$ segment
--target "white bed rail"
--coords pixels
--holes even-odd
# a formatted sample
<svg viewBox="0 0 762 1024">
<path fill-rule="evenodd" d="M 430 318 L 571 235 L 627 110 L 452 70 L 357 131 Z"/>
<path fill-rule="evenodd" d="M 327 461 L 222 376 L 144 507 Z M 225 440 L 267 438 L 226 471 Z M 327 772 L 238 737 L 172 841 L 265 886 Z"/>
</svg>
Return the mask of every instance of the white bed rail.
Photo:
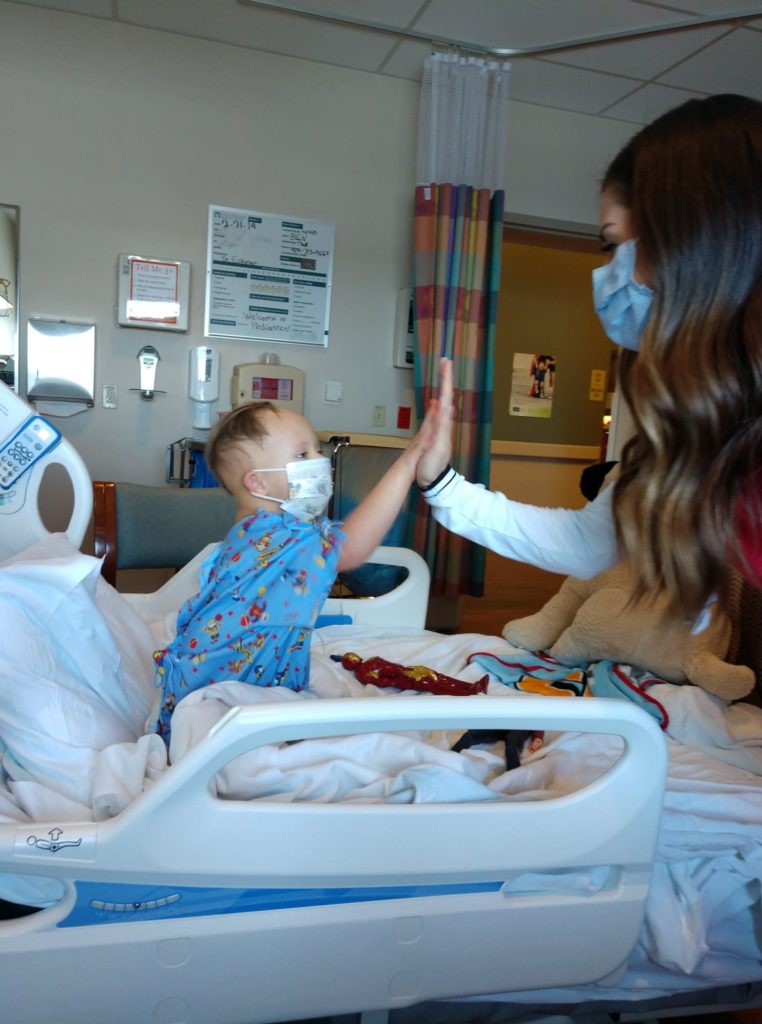
<svg viewBox="0 0 762 1024">
<path fill-rule="evenodd" d="M 396 566 L 407 570 L 407 577 L 391 591 L 376 597 L 358 598 L 328 598 L 320 612 L 325 615 L 348 615 L 358 625 L 370 625 L 380 628 L 388 625 L 415 628 L 425 628 L 430 582 L 430 571 L 424 559 L 412 549 L 392 546 L 379 546 L 367 560 L 368 564 L 378 564 Z"/>
<path fill-rule="evenodd" d="M 349 616 L 355 624 L 372 625 L 376 627 L 397 626 L 420 628 L 425 627 L 430 581 L 430 573 L 425 560 L 411 549 L 391 546 L 379 546 L 368 559 L 368 563 L 398 566 L 407 570 L 407 578 L 389 593 L 373 598 L 329 598 L 324 604 L 320 614 Z M 124 595 L 143 618 L 151 620 L 175 613 L 187 599 L 198 591 L 198 572 L 203 562 L 217 545 L 211 544 L 206 547 L 164 585 L 153 593 Z"/>
<path fill-rule="evenodd" d="M 57 445 L 45 453 L 36 457 L 12 489 L 4 491 L 0 507 L 0 561 L 10 558 L 50 533 L 43 519 L 39 503 L 41 486 L 49 466 L 56 465 L 63 469 L 71 484 L 73 504 L 65 531 L 72 543 L 78 548 L 82 542 L 91 518 L 93 500 L 91 480 L 84 462 L 70 442 L 62 437 Z M 0 442 L 6 442 L 35 412 L 35 408 L 21 399 L 4 383 L 0 381 Z"/>
<path fill-rule="evenodd" d="M 234 709 L 206 737 L 117 818 L 98 824 L 61 821 L 0 827 L 0 871 L 61 878 L 68 888 L 61 905 L 0 927 L 0 973 L 5 1017 L 30 1023 L 181 1021 L 190 1024 L 244 1024 L 399 1007 L 431 999 L 595 982 L 625 961 L 639 933 L 650 880 L 666 771 L 665 741 L 652 717 L 625 701 L 494 697 L 394 696 L 373 701 L 327 700 Z M 228 761 L 259 745 L 293 739 L 367 732 L 504 727 L 617 734 L 624 739 L 622 756 L 610 770 L 580 791 L 549 800 L 461 804 L 323 804 L 222 801 L 210 793 L 210 778 Z M 194 892 L 210 893 L 242 888 L 275 901 L 260 907 L 229 911 L 193 909 Z M 103 906 L 120 884 L 153 886 L 134 903 L 110 904 L 93 923 L 66 922 L 73 909 Z M 44 977 L 51 1006 L 39 1006 L 29 994 Z M 301 904 L 277 902 L 285 895 L 308 896 Z"/>
<path fill-rule="evenodd" d="M 54 860 L 58 877 L 196 885 L 245 885 L 313 885 L 336 884 L 338 877 L 350 884 L 374 885 L 504 877 L 517 871 L 558 866 L 558 839 L 563 838 L 563 863 L 568 868 L 602 864 L 649 865 L 656 836 L 666 765 L 665 741 L 653 718 L 626 702 L 611 700 L 550 701 L 543 697 L 391 697 L 370 701 L 339 699 L 233 708 L 197 745 L 114 820 L 80 827 L 60 821 L 61 841 L 81 837 L 82 843 L 53 852 L 29 842 L 30 833 L 46 835 L 46 825 L 0 826 L 0 870 L 46 873 Z M 544 801 L 458 804 L 331 804 L 234 801 L 215 798 L 209 785 L 214 774 L 239 755 L 264 744 L 326 736 L 425 729 L 536 728 L 622 735 L 626 743 L 621 759 L 595 783 L 563 797 Z M 473 844 L 478 834 L 478 858 Z"/>
</svg>

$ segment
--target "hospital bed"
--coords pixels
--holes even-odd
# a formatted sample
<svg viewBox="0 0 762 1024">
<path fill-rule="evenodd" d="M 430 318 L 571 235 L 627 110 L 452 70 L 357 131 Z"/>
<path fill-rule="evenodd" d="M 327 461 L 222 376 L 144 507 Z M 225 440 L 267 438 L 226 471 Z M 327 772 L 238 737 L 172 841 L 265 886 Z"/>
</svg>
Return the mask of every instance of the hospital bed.
<svg viewBox="0 0 762 1024">
<path fill-rule="evenodd" d="M 485 1019 L 475 1004 L 537 1021 L 536 1004 L 552 1019 L 584 1006 L 600 1021 L 599 1008 L 651 1006 L 674 998 L 705 1004 L 715 988 L 747 1004 L 762 974 L 759 957 L 762 816 L 760 775 L 666 740 L 654 719 L 626 701 L 506 697 L 499 684 L 475 698 L 360 693 L 331 655 L 349 648 L 413 664 L 424 658 L 436 668 L 475 678 L 466 654 L 481 649 L 505 652 L 500 638 L 439 636 L 422 629 L 429 580 L 416 555 L 394 550 L 373 555 L 408 568 L 405 592 L 330 609 L 346 621 L 316 631 L 312 699 L 267 700 L 274 692 L 247 686 L 252 703 L 239 703 L 234 689 L 214 720 L 171 766 L 157 769 L 118 814 L 78 814 L 72 797 L 49 815 L 30 813 L 35 798 L 49 807 L 38 780 L 8 778 L 0 811 L 0 882 L 50 880 L 60 893 L 37 912 L 0 923 L 0 985 L 3 1019 L 26 1024 L 156 1023 L 243 1024 L 360 1013 L 367 1021 Z M 325 767 L 325 750 L 361 747 L 351 771 L 364 773 L 386 740 L 406 767 L 383 800 L 356 794 L 338 802 L 322 791 L 312 800 L 269 792 L 261 800 L 235 788 L 258 758 L 269 758 L 284 778 L 286 760 L 303 760 L 311 785 Z M 547 747 L 485 795 L 475 777 L 492 754 L 452 755 L 440 738 L 469 729 L 545 729 Z M 154 593 L 122 601 L 101 582 L 87 594 L 117 636 L 130 615 L 161 632 L 194 584 L 192 564 Z M 674 941 L 655 938 L 654 888 L 681 935 L 696 931 L 695 946 L 683 954 L 711 961 L 707 972 L 686 970 Z M 156 737 L 138 737 L 98 752 L 125 767 Z M 60 575 L 64 539 L 54 537 L 49 560 L 30 558 L 31 579 L 46 587 L 42 564 Z M 85 481 L 80 461 L 62 441 L 51 451 Z M 14 512 L 2 524 L 6 559 L 14 550 Z M 5 575 L 26 571 L 25 556 L 0 570 L 0 600 Z M 81 540 L 81 506 L 68 529 L 75 546 Z M 669 947 L 669 955 L 648 964 L 646 953 Z M 28 471 L 28 496 L 45 461 Z M 443 780 L 469 795 L 455 803 Z M 14 820 L 13 800 L 21 792 L 27 797 Z M 694 766 L 708 785 L 689 783 Z M 23 516 L 22 546 L 31 542 Z M 432 759 L 420 771 L 419 751 Z M 194 706 L 204 712 L 217 698 Z"/>
</svg>

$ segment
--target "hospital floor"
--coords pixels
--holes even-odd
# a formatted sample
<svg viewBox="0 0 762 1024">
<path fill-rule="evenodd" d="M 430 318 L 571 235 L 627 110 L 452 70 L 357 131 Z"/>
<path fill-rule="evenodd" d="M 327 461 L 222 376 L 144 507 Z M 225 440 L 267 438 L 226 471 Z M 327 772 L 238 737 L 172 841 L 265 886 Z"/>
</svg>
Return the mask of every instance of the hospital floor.
<svg viewBox="0 0 762 1024">
<path fill-rule="evenodd" d="M 462 599 L 459 626 L 459 632 L 476 632 L 488 635 L 500 635 L 505 622 L 536 613 L 557 591 L 566 577 L 507 559 L 488 551 L 486 555 L 485 594 L 478 598 L 466 597 Z"/>
</svg>

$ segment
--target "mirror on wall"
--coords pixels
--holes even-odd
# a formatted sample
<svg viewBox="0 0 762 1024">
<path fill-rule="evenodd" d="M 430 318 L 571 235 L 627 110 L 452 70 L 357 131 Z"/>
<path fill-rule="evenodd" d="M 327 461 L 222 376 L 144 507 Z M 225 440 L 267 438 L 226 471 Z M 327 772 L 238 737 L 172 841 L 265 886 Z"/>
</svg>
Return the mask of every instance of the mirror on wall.
<svg viewBox="0 0 762 1024">
<path fill-rule="evenodd" d="M 18 301 L 19 291 L 18 276 L 19 262 L 18 249 L 19 227 L 19 207 L 0 203 L 0 380 L 17 390 L 18 382 L 18 328 L 19 320 Z"/>
</svg>

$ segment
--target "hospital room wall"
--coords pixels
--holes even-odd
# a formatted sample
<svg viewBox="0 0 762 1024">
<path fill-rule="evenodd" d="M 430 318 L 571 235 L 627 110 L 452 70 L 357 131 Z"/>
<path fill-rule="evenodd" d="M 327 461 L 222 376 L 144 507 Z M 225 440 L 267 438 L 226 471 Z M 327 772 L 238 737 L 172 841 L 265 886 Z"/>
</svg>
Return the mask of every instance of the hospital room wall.
<svg viewBox="0 0 762 1024">
<path fill-rule="evenodd" d="M 221 409 L 228 408 L 227 393 L 232 367 L 277 349 L 282 362 L 302 366 L 307 378 L 306 414 L 320 430 L 371 432 L 371 407 L 386 405 L 388 426 L 377 433 L 394 434 L 397 406 L 412 404 L 412 371 L 392 367 L 396 291 L 409 285 L 418 83 L 50 11 L 0 2 L 0 134 L 3 172 L 0 199 L 21 208 L 21 324 L 34 315 L 95 322 L 97 329 L 95 408 L 57 423 L 83 456 L 93 477 L 155 483 L 163 481 L 165 446 L 192 431 L 187 385 L 187 349 L 202 342 L 207 212 L 209 203 L 336 221 L 336 237 L 330 343 L 327 348 L 212 339 L 221 354 Z M 632 124 L 513 103 L 510 116 L 507 205 L 513 214 L 592 224 L 596 217 L 596 182 L 609 156 L 632 133 Z M 180 258 L 191 262 L 190 333 L 186 334 L 119 328 L 115 322 L 116 261 L 119 253 Z M 166 392 L 147 402 L 129 389 L 138 387 L 137 352 L 143 344 L 154 344 L 161 356 L 155 387 Z M 119 385 L 118 409 L 101 408 L 103 384 Z M 324 402 L 326 381 L 343 383 L 342 403 Z M 579 477 L 576 465 L 571 473 L 555 473 L 555 493 Z M 514 482 L 520 488 L 527 467 L 519 465 Z"/>
</svg>

